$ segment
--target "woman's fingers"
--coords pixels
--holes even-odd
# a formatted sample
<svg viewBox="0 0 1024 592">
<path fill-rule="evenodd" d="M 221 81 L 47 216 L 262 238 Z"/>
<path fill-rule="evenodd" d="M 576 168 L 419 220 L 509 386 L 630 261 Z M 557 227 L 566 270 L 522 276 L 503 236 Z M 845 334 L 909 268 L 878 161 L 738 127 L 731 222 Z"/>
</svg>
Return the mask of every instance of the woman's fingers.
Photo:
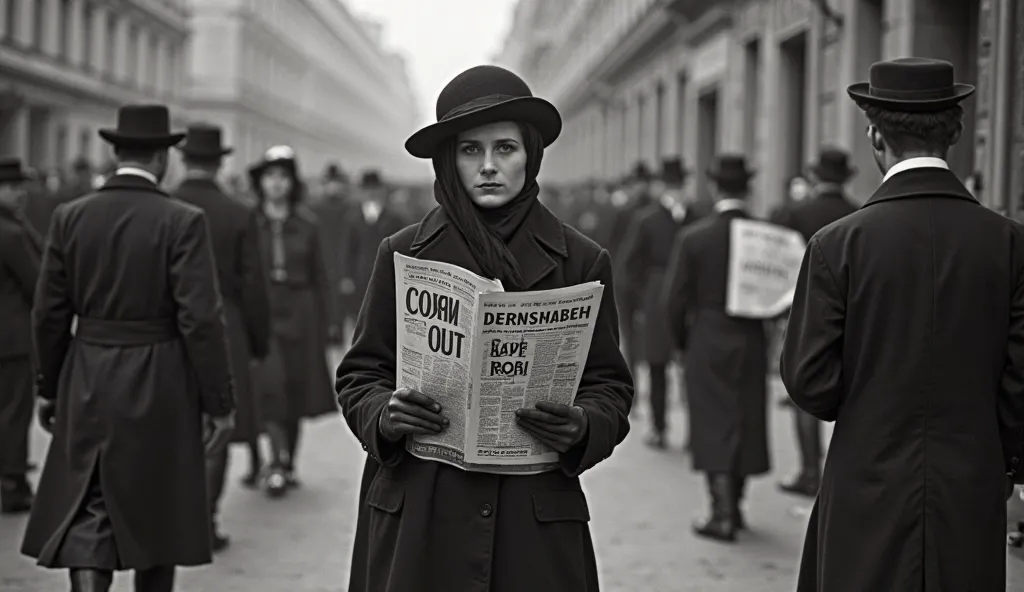
<svg viewBox="0 0 1024 592">
<path fill-rule="evenodd" d="M 391 413 L 399 413 L 418 418 L 431 423 L 441 425 L 447 425 L 448 420 L 438 413 L 433 412 L 421 406 L 411 403 L 399 400 L 388 406 Z"/>
<path fill-rule="evenodd" d="M 549 447 L 559 452 L 565 452 L 569 446 L 567 441 L 563 438 L 551 433 L 547 430 L 542 428 L 536 424 L 522 419 L 519 424 L 523 429 L 529 433 L 539 441 Z"/>
<path fill-rule="evenodd" d="M 534 408 L 521 408 L 516 411 L 517 417 L 521 419 L 527 419 L 541 423 L 553 425 L 565 425 L 570 420 L 566 417 L 561 417 L 540 409 Z"/>
</svg>

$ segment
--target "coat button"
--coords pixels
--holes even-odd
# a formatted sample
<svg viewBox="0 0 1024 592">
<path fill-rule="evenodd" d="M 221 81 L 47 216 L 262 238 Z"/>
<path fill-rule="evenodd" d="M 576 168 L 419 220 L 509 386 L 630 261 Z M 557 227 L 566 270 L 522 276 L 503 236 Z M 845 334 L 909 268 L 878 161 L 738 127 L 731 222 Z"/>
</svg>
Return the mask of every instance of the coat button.
<svg viewBox="0 0 1024 592">
<path fill-rule="evenodd" d="M 479 510 L 481 516 L 485 517 L 489 517 L 492 513 L 493 509 L 490 504 L 483 504 Z"/>
</svg>

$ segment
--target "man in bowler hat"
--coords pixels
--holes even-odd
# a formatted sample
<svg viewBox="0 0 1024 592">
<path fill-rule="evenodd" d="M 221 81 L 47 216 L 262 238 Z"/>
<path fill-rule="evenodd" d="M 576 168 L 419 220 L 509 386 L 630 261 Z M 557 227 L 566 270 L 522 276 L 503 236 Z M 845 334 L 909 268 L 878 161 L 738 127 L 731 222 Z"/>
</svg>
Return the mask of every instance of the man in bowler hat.
<svg viewBox="0 0 1024 592">
<path fill-rule="evenodd" d="M 223 308 L 205 215 L 201 210 L 170 197 L 157 187 L 167 168 L 168 150 L 184 136 L 170 131 L 168 108 L 162 105 L 127 105 L 118 110 L 117 129 L 100 129 L 100 136 L 113 146 L 118 163 L 115 173 L 98 191 L 58 207 L 54 212 L 35 296 L 32 319 L 40 422 L 53 436 L 21 550 L 45 567 L 69 569 L 72 591 L 108 591 L 115 570 L 134 569 L 137 592 L 172 591 L 176 565 L 198 565 L 211 562 L 210 524 L 203 459 L 227 444 L 233 427 L 234 391 L 226 341 Z M 71 335 L 72 320 L 77 317 L 76 333 Z"/>
<path fill-rule="evenodd" d="M 807 242 L 817 231 L 831 223 L 856 211 L 858 207 L 847 198 L 845 184 L 857 173 L 849 163 L 849 155 L 843 150 L 833 147 L 824 147 L 819 154 L 818 160 L 808 170 L 812 183 L 811 197 L 792 204 L 779 221 L 782 225 L 798 231 Z M 816 497 L 820 481 L 823 447 L 820 420 L 794 406 L 795 431 L 801 465 L 799 473 L 790 481 L 779 484 L 779 488 L 786 493 L 812 498 Z"/>
<path fill-rule="evenodd" d="M 219 126 L 199 124 L 188 127 L 184 142 L 179 146 L 187 176 L 174 193 L 175 197 L 202 210 L 206 216 L 224 308 L 237 403 L 236 418 L 233 441 L 247 444 L 250 458 L 249 472 L 242 483 L 255 487 L 262 465 L 259 444 L 261 425 L 258 401 L 251 386 L 249 370 L 250 364 L 265 357 L 268 353 L 270 328 L 268 286 L 260 253 L 257 218 L 254 210 L 224 193 L 216 180 L 224 158 L 233 150 L 222 145 L 222 132 Z M 219 531 L 217 521 L 219 505 L 224 489 L 230 449 L 224 446 L 207 458 L 207 478 L 212 516 L 211 539 L 212 550 L 216 552 L 228 547 L 229 539 Z"/>
<path fill-rule="evenodd" d="M 30 360 L 31 346 L 31 308 L 39 270 L 42 240 L 22 213 L 25 194 L 23 184 L 27 177 L 18 158 L 0 158 L 0 513 L 11 514 L 27 512 L 31 509 L 34 494 L 26 477 L 29 466 L 29 433 L 34 407 L 32 372 Z"/>
<path fill-rule="evenodd" d="M 780 366 L 782 378 L 795 404 L 820 420 L 836 422 L 817 500 L 810 516 L 797 590 L 838 592 L 872 590 L 928 591 L 1005 589 L 1006 502 L 1014 481 L 1022 481 L 1024 450 L 1024 227 L 980 205 L 948 167 L 945 156 L 962 135 L 963 102 L 975 88 L 956 83 L 952 64 L 925 58 L 904 58 L 872 65 L 869 82 L 851 85 L 847 92 L 868 117 L 867 135 L 884 182 L 859 210 L 819 230 L 808 242 L 798 279 Z"/>
<path fill-rule="evenodd" d="M 353 314 L 357 314 L 369 284 L 377 250 L 382 240 L 406 227 L 404 220 L 393 210 L 388 202 L 388 189 L 379 171 L 371 169 L 363 172 L 357 193 L 360 205 L 355 209 L 349 232 L 348 242 L 343 251 L 347 254 L 349 265 L 343 270 L 346 276 L 342 279 L 344 293 L 350 303 L 346 308 Z"/>
<path fill-rule="evenodd" d="M 353 321 L 358 312 L 359 302 L 352 303 L 354 284 L 349 276 L 349 269 L 353 264 L 350 248 L 350 240 L 358 210 L 353 203 L 348 191 L 349 179 L 339 165 L 332 163 L 327 166 L 323 176 L 323 193 L 320 200 L 310 206 L 320 223 L 322 231 L 319 233 L 324 261 L 330 285 L 330 297 L 336 300 L 333 304 L 340 313 L 339 322 L 341 331 L 347 335 L 346 325 L 349 319 Z"/>
<path fill-rule="evenodd" d="M 657 449 L 666 448 L 667 414 L 668 364 L 672 361 L 675 343 L 666 321 L 666 311 L 662 309 L 661 293 L 672 245 L 678 232 L 694 220 L 693 212 L 683 203 L 682 190 L 687 173 L 680 157 L 663 159 L 661 171 L 652 180 L 649 187 L 652 201 L 637 213 L 623 241 L 621 283 L 639 287 L 638 297 L 637 352 L 638 358 L 646 362 L 649 372 L 649 401 L 652 425 L 647 440 L 647 445 Z"/>
<path fill-rule="evenodd" d="M 716 201 L 713 213 L 680 234 L 673 246 L 662 297 L 668 325 L 684 354 L 685 384 L 690 414 L 690 443 L 694 470 L 706 474 L 711 502 L 711 513 L 708 519 L 693 525 L 697 536 L 733 543 L 737 532 L 747 527 L 740 508 L 748 478 L 769 472 L 766 409 L 767 371 L 766 336 L 763 321 L 730 316 L 726 310 L 731 224 L 732 220 L 749 218 L 747 201 L 752 173 L 741 155 L 721 154 L 707 174 L 714 184 Z"/>
</svg>

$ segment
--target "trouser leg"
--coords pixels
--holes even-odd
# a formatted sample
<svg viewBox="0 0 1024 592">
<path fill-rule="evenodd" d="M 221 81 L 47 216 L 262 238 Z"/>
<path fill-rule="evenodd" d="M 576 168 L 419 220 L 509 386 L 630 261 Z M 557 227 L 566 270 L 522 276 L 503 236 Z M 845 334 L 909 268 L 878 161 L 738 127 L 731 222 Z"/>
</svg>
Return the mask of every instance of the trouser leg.
<svg viewBox="0 0 1024 592">
<path fill-rule="evenodd" d="M 211 512 L 211 518 L 214 523 L 219 512 L 219 505 L 222 498 L 225 487 L 225 481 L 229 463 L 229 458 L 230 446 L 224 446 L 221 450 L 211 455 L 208 455 L 206 459 L 206 467 L 208 498 Z"/>
<path fill-rule="evenodd" d="M 0 359 L 0 477 L 23 478 L 28 471 L 29 449 L 29 436 L 34 410 L 34 400 L 32 386 L 32 372 L 29 356 L 14 356 Z"/>
<path fill-rule="evenodd" d="M 802 470 L 806 476 L 818 479 L 820 472 L 822 453 L 821 421 L 802 410 L 796 409 L 796 421 L 802 464 Z"/>
<path fill-rule="evenodd" d="M 70 588 L 71 592 L 108 592 L 113 582 L 113 572 L 108 570 L 88 569 L 73 568 L 69 570 Z"/>
<path fill-rule="evenodd" d="M 174 587 L 175 577 L 175 567 L 171 566 L 160 566 L 142 570 L 135 570 L 134 577 L 135 592 L 172 592 Z"/>
<path fill-rule="evenodd" d="M 663 364 L 652 364 L 649 366 L 650 378 L 650 400 L 652 427 L 654 433 L 662 435 L 666 432 L 667 422 L 666 418 L 667 410 L 667 365 Z"/>
<path fill-rule="evenodd" d="M 286 468 L 290 471 L 295 471 L 297 453 L 302 435 L 302 425 L 301 420 L 297 419 L 288 422 L 284 424 L 285 432 L 286 436 L 287 454 Z"/>
<path fill-rule="evenodd" d="M 711 515 L 707 520 L 694 524 L 693 531 L 699 536 L 725 542 L 731 542 L 735 540 L 737 527 L 735 514 L 736 500 L 734 477 L 726 473 L 707 473 L 708 491 L 711 503 Z"/>
</svg>

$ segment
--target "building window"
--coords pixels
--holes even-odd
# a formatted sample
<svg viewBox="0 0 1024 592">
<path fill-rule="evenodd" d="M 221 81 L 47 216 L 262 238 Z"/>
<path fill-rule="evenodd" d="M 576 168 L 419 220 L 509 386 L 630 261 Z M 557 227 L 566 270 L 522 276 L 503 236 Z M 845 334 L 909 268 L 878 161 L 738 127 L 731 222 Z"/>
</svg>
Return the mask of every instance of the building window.
<svg viewBox="0 0 1024 592">
<path fill-rule="evenodd" d="M 137 55 L 141 48 L 139 46 L 139 29 L 133 25 L 130 25 L 128 31 L 127 50 L 127 54 L 125 58 L 125 69 L 126 81 L 138 85 L 139 81 L 137 74 Z"/>
<path fill-rule="evenodd" d="M 145 84 L 154 89 L 158 88 L 159 82 L 157 79 L 158 66 L 159 48 L 158 38 L 154 36 L 150 38 L 149 47 L 147 71 L 145 75 Z"/>
<path fill-rule="evenodd" d="M 71 13 L 70 0 L 60 0 L 57 6 L 59 13 L 56 21 L 58 25 L 57 40 L 58 41 L 57 54 L 61 58 L 66 59 L 70 57 L 69 45 L 70 31 L 70 21 Z"/>
<path fill-rule="evenodd" d="M 79 49 L 82 53 L 82 64 L 92 67 L 96 66 L 92 61 L 93 10 L 92 4 L 87 2 L 82 8 L 81 33 L 81 40 Z"/>
<path fill-rule="evenodd" d="M 34 17 L 34 32 L 33 36 L 34 48 L 43 49 L 46 11 L 40 2 L 35 8 Z"/>
<path fill-rule="evenodd" d="M 87 128 L 82 128 L 79 133 L 79 144 L 78 155 L 83 156 L 87 158 L 91 158 L 91 152 L 92 132 Z"/>
<path fill-rule="evenodd" d="M 102 70 L 112 77 L 114 76 L 115 58 L 117 46 L 116 42 L 117 20 L 117 15 L 113 13 L 108 15 L 106 27 L 106 44 L 104 62 L 101 66 Z"/>
</svg>

